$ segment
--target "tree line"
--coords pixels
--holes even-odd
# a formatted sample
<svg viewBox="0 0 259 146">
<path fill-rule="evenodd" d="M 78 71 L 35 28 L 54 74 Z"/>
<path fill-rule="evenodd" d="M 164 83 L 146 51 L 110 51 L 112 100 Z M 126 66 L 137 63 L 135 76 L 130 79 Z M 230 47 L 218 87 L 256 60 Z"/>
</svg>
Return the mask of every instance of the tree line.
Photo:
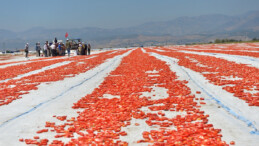
<svg viewBox="0 0 259 146">
<path fill-rule="evenodd" d="M 213 42 L 216 43 L 228 43 L 241 42 L 246 42 L 246 41 L 231 39 L 217 39 Z M 259 38 L 255 38 L 257 37 L 253 38 L 252 40 L 249 40 L 253 42 L 254 41 L 259 41 Z M 210 43 L 212 43 L 211 41 Z"/>
</svg>

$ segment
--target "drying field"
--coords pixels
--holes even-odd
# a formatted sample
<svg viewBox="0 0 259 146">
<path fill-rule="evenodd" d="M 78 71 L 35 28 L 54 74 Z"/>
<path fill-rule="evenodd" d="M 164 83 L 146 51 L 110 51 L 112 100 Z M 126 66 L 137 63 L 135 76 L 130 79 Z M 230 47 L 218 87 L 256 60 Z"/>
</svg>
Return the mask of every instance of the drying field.
<svg viewBox="0 0 259 146">
<path fill-rule="evenodd" d="M 36 58 L 28 60 L 21 58 L 0 58 L 0 145 L 88 145 L 166 145 L 239 145 L 254 146 L 259 144 L 259 43 L 244 43 L 240 44 L 201 45 L 187 46 L 170 46 L 121 49 L 98 52 L 89 56 L 58 57 L 52 58 Z"/>
</svg>

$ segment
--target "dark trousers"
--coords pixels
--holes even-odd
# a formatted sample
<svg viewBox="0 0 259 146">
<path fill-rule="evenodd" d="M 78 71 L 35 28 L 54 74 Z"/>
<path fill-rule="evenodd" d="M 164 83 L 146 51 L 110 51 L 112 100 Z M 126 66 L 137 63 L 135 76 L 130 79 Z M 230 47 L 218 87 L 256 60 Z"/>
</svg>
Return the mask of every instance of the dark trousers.
<svg viewBox="0 0 259 146">
<path fill-rule="evenodd" d="M 47 50 L 44 50 L 44 56 L 47 57 L 48 57 L 47 54 Z"/>
<path fill-rule="evenodd" d="M 37 50 L 37 55 L 35 56 L 40 57 L 40 50 Z"/>
<path fill-rule="evenodd" d="M 25 51 L 25 57 L 28 58 L 28 51 Z"/>
<path fill-rule="evenodd" d="M 50 56 L 51 56 L 51 52 L 50 49 L 47 49 L 47 55 Z"/>
<path fill-rule="evenodd" d="M 67 53 L 69 57 L 70 55 L 70 48 L 67 48 Z"/>
<path fill-rule="evenodd" d="M 81 55 L 85 55 L 85 50 L 86 49 L 82 48 L 81 53 Z"/>
<path fill-rule="evenodd" d="M 51 49 L 51 51 L 52 57 L 56 56 L 56 50 L 55 49 Z"/>
</svg>

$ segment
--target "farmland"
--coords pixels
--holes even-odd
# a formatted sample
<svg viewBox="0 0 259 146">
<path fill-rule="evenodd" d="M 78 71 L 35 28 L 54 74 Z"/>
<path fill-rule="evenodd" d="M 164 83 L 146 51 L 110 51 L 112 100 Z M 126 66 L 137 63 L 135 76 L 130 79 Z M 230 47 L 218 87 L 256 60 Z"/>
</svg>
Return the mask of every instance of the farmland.
<svg viewBox="0 0 259 146">
<path fill-rule="evenodd" d="M 105 145 L 230 145 L 254 145 L 259 144 L 259 43 L 242 43 L 238 44 L 219 44 L 184 46 L 168 46 L 119 49 L 97 52 L 89 56 L 83 56 L 25 59 L 2 58 L 0 64 L 0 145 L 25 145 L 29 144 L 44 145 L 84 145 L 88 144 Z"/>
</svg>

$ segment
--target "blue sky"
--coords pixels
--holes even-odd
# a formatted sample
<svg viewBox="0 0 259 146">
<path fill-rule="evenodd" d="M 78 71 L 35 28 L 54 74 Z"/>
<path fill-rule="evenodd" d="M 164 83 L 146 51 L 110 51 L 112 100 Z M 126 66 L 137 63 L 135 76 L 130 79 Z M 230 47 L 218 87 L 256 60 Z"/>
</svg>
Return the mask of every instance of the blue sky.
<svg viewBox="0 0 259 146">
<path fill-rule="evenodd" d="M 259 10 L 259 0 L 0 0 L 0 29 L 6 29 L 14 31 L 23 31 L 34 27 L 55 28 L 76 28 L 89 27 L 112 28 L 116 28 L 133 26 L 147 22 L 154 21 L 162 21 L 171 20 L 183 16 L 195 16 L 211 14 L 215 14 L 238 15 L 253 10 Z"/>
</svg>

